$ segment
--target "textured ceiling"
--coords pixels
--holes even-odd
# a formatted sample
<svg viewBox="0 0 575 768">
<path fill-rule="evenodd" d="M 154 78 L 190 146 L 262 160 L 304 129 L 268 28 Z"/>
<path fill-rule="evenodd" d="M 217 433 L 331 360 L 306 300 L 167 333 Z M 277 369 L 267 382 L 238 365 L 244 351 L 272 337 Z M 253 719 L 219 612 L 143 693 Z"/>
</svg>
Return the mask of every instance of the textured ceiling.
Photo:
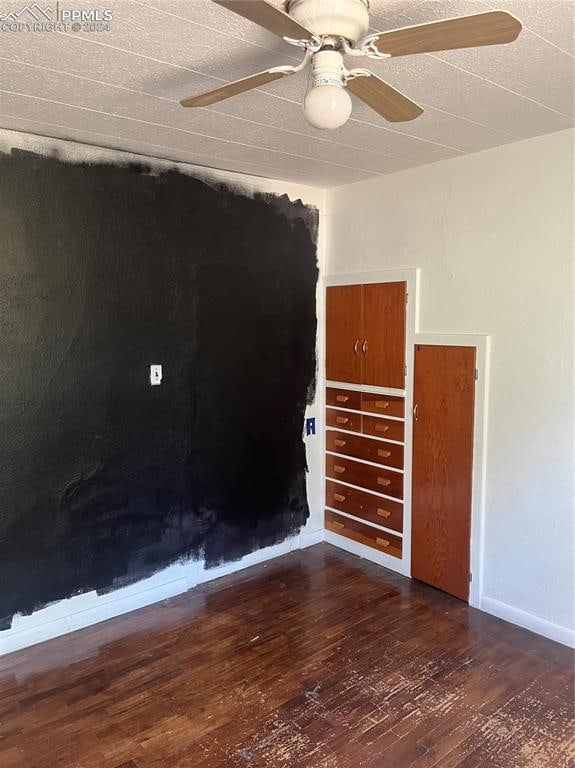
<svg viewBox="0 0 575 768">
<path fill-rule="evenodd" d="M 573 126 L 574 51 L 573 0 L 371 0 L 371 28 L 376 31 L 489 10 L 507 9 L 523 22 L 524 30 L 516 42 L 509 45 L 376 61 L 354 59 L 349 66 L 367 66 L 424 107 L 425 113 L 413 122 L 391 125 L 354 98 L 352 119 L 340 129 L 326 134 L 307 125 L 300 109 L 307 85 L 304 72 L 205 109 L 185 110 L 178 105 L 179 99 L 275 65 L 297 63 L 300 52 L 262 29 L 207 0 L 71 0 L 60 7 L 113 9 L 113 18 L 109 32 L 0 32 L 0 127 L 78 141 L 197 164 L 325 187 L 339 185 L 473 152 Z M 0 17 L 22 8 L 26 0 L 0 0 Z"/>
</svg>

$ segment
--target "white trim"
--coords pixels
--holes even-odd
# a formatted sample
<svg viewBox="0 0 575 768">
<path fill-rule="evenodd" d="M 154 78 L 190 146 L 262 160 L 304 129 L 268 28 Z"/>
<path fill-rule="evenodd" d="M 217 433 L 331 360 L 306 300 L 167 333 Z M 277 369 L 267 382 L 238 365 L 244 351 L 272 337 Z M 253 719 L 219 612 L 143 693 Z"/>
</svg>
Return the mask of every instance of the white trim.
<svg viewBox="0 0 575 768">
<path fill-rule="evenodd" d="M 478 373 L 475 389 L 474 431 L 473 440 L 472 493 L 470 557 L 470 568 L 472 575 L 469 596 L 469 605 L 476 608 L 480 607 L 483 589 L 484 536 L 485 500 L 486 477 L 485 479 L 487 421 L 488 407 L 489 355 L 490 337 L 485 335 L 471 334 L 416 333 L 414 343 L 424 345 L 463 346 L 476 347 L 476 366 Z"/>
<path fill-rule="evenodd" d="M 336 410 L 345 413 L 352 413 L 364 416 L 373 416 L 393 421 L 404 422 L 406 418 L 377 413 L 370 411 L 358 410 L 335 405 L 328 404 L 326 407 L 331 410 Z M 339 429 L 336 427 L 328 426 L 329 429 Z M 370 438 L 370 435 L 363 435 Z"/>
<path fill-rule="evenodd" d="M 325 429 L 325 433 L 331 431 L 363 437 L 368 439 L 400 446 L 404 446 L 404 442 L 376 436 L 370 434 L 362 433 L 347 429 L 343 429 L 340 427 L 334 427 L 327 425 Z"/>
<path fill-rule="evenodd" d="M 360 384 L 345 385 L 327 379 L 325 385 L 331 387 L 371 392 L 375 394 L 381 393 L 404 398 L 404 478 L 411 478 L 412 452 L 412 432 L 414 339 L 418 327 L 419 299 L 419 268 L 404 268 L 343 274 L 325 275 L 323 280 L 325 305 L 325 288 L 332 286 L 385 283 L 386 282 L 405 282 L 408 296 L 406 311 L 406 366 L 405 389 L 397 389 L 365 386 Z M 395 558 L 341 536 L 330 531 L 326 531 L 326 541 L 337 547 L 344 549 L 401 574 L 407 576 L 411 576 L 411 482 L 404 482 L 403 500 L 377 494 L 396 502 L 403 503 L 403 537 L 402 558 Z M 362 412 L 363 415 L 368 415 L 388 417 L 381 414 Z M 325 377 L 325 358 L 322 358 L 322 373 Z M 360 490 L 367 490 L 342 482 Z"/>
<path fill-rule="evenodd" d="M 575 649 L 575 630 L 564 626 L 553 623 L 510 605 L 486 596 L 481 596 L 480 609 L 486 612 L 508 622 L 519 626 Z"/>
<path fill-rule="evenodd" d="M 300 534 L 300 542 L 299 549 L 304 549 L 315 545 L 324 542 L 325 538 L 325 530 L 322 528 L 318 530 L 310 533 L 304 534 Z"/>
<path fill-rule="evenodd" d="M 409 573 L 405 571 L 405 559 L 403 559 L 389 555 L 371 547 L 366 546 L 355 541 L 342 536 L 329 530 L 325 530 L 325 542 L 340 549 L 342 549 L 369 561 L 377 564 L 402 575 L 409 577 Z M 402 551 L 405 544 L 405 540 L 403 540 Z"/>
<path fill-rule="evenodd" d="M 401 269 L 379 270 L 372 270 L 364 272 L 347 273 L 327 275 L 324 276 L 324 286 L 341 286 L 369 284 L 388 282 L 409 282 L 417 278 L 418 268 L 403 268 Z M 417 285 L 408 286 L 408 292 Z M 411 293 L 410 291 L 410 297 L 414 298 Z"/>
<path fill-rule="evenodd" d="M 371 385 L 352 384 L 330 380 L 326 380 L 325 386 L 334 389 L 340 389 L 351 391 L 355 391 L 366 392 L 370 394 L 381 394 L 403 398 L 405 395 L 405 390 L 401 389 L 386 387 L 382 387 Z"/>
<path fill-rule="evenodd" d="M 327 449 L 326 451 L 326 455 L 330 455 L 354 461 L 378 469 L 382 469 L 403 475 L 405 470 L 400 469 L 376 462 L 365 460 L 349 454 L 345 454 Z M 337 482 L 337 478 L 329 478 L 331 479 Z"/>
<path fill-rule="evenodd" d="M 403 538 L 403 533 L 384 526 L 367 519 L 358 517 L 354 515 L 326 505 L 326 509 L 338 515 L 349 518 L 365 525 L 376 528 L 399 538 Z"/>
<path fill-rule="evenodd" d="M 329 481 L 355 489 L 373 495 L 401 504 L 404 504 L 404 500 L 400 498 L 390 496 L 371 489 L 364 486 L 358 486 L 343 480 L 337 479 L 330 477 L 326 476 L 325 480 Z M 405 513 L 405 505 L 404 507 L 404 515 Z"/>
</svg>

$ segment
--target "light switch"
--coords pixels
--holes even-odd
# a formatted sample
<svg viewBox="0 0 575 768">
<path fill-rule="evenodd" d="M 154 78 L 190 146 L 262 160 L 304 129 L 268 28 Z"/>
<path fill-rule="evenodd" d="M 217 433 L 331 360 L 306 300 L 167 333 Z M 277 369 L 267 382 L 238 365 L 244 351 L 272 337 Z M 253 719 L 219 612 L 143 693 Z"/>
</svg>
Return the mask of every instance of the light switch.
<svg viewBox="0 0 575 768">
<path fill-rule="evenodd" d="M 151 364 L 150 367 L 150 384 L 153 386 L 161 384 L 162 378 L 162 365 L 158 364 Z"/>
</svg>

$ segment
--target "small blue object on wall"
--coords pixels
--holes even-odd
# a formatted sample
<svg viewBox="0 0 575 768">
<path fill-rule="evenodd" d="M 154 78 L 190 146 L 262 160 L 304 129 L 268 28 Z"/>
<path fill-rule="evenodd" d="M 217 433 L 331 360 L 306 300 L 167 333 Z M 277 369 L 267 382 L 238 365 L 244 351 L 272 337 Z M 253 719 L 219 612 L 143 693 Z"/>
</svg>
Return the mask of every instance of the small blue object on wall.
<svg viewBox="0 0 575 768">
<path fill-rule="evenodd" d="M 316 433 L 316 421 L 315 416 L 311 418 L 307 418 L 306 421 L 305 432 L 306 436 L 315 435 Z"/>
</svg>

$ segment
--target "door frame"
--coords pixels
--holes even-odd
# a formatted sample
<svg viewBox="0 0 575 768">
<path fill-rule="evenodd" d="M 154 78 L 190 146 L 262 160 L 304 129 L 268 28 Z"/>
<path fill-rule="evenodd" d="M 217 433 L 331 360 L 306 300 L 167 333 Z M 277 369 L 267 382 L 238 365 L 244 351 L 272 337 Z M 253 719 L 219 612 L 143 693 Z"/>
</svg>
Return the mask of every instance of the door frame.
<svg viewBox="0 0 575 768">
<path fill-rule="evenodd" d="M 411 478 L 412 464 L 412 428 L 414 349 L 416 334 L 418 328 L 420 268 L 404 268 L 324 275 L 322 288 L 324 307 L 326 300 L 326 288 L 333 286 L 395 282 L 405 282 L 408 298 L 406 313 L 406 359 L 407 373 L 405 379 L 405 389 L 401 389 L 363 385 L 351 385 L 327 380 L 325 366 L 325 344 L 321 367 L 322 413 L 322 452 L 325 457 L 325 388 L 331 386 L 341 389 L 360 389 L 367 392 L 401 396 L 405 399 L 404 470 L 404 478 Z M 404 482 L 404 511 L 403 554 L 401 560 L 353 542 L 346 543 L 348 550 L 408 577 L 411 577 L 411 482 Z M 322 503 L 325 510 L 325 478 L 324 476 Z M 330 541 L 331 533 L 325 532 L 325 541 Z M 325 326 L 322 333 L 325 337 Z"/>
<path fill-rule="evenodd" d="M 415 332 L 414 344 L 475 347 L 477 376 L 475 384 L 475 405 L 473 435 L 471 525 L 470 548 L 470 569 L 472 576 L 469 593 L 469 606 L 480 609 L 480 602 L 483 591 L 484 539 L 485 514 L 487 429 L 490 336 L 486 335 L 472 334 L 426 333 Z M 408 557 L 411 559 L 411 550 Z"/>
</svg>

